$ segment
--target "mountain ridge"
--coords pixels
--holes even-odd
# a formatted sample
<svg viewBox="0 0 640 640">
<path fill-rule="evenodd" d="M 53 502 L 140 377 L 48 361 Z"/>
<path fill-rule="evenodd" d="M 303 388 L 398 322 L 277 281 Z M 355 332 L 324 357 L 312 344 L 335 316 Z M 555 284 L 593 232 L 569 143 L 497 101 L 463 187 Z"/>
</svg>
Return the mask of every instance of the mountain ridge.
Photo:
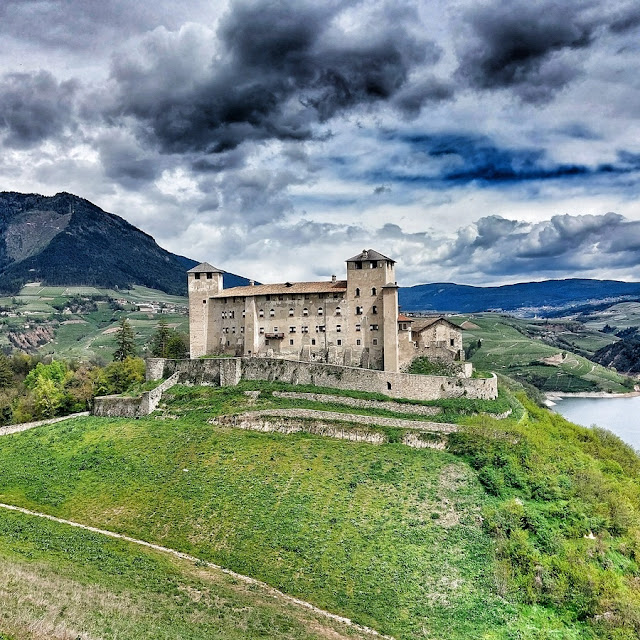
<svg viewBox="0 0 640 640">
<path fill-rule="evenodd" d="M 28 281 L 39 281 L 51 285 L 85 285 L 127 289 L 136 284 L 178 295 L 186 295 L 186 271 L 197 264 L 196 260 L 174 254 L 160 247 L 152 236 L 115 214 L 107 212 L 84 198 L 65 192 L 50 196 L 0 191 L 0 292 L 14 294 Z M 229 286 L 248 284 L 249 280 L 236 274 L 224 273 Z"/>
</svg>

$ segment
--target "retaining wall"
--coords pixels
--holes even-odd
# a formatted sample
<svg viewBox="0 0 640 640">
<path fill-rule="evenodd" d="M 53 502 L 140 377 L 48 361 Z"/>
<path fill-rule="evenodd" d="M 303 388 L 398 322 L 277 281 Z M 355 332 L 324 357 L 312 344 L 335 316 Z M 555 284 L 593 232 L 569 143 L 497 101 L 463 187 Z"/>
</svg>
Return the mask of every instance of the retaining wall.
<svg viewBox="0 0 640 640">
<path fill-rule="evenodd" d="M 165 376 L 177 373 L 179 382 L 186 384 L 232 386 L 242 380 L 253 380 L 281 381 L 295 384 L 308 384 L 340 389 L 382 393 L 391 397 L 424 400 L 458 397 L 493 399 L 497 398 L 497 378 L 466 378 L 395 373 L 361 368 L 269 358 L 244 357 L 240 358 L 227 358 L 179 360 L 154 359 L 148 362 L 148 370 L 155 376 Z"/>
</svg>

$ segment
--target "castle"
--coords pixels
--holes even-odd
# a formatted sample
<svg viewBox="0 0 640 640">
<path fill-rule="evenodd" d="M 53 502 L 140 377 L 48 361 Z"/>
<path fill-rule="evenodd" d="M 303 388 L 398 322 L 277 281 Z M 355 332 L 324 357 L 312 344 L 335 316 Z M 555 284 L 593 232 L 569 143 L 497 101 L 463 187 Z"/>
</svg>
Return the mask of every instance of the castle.
<svg viewBox="0 0 640 640">
<path fill-rule="evenodd" d="M 424 355 L 452 362 L 465 360 L 460 329 L 443 318 L 415 319 L 399 314 L 398 287 L 395 277 L 395 261 L 370 248 L 347 260 L 346 280 L 339 280 L 333 275 L 330 281 L 310 282 L 291 282 L 224 288 L 222 271 L 207 263 L 200 264 L 188 271 L 190 339 L 190 358 L 213 354 L 275 357 L 305 361 L 313 361 L 398 372 L 417 356 Z"/>
</svg>

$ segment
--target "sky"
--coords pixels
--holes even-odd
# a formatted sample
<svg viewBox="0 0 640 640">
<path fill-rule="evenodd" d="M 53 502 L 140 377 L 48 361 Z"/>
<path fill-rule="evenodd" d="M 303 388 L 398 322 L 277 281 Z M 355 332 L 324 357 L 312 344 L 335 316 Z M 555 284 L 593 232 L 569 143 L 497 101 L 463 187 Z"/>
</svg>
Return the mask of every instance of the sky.
<svg viewBox="0 0 640 640">
<path fill-rule="evenodd" d="M 233 0 L 228 2 L 157 0 L 2 0 L 0 7 L 0 190 L 52 195 L 65 190 L 85 198 L 151 234 L 166 249 L 260 281 L 311 280 L 344 275 L 344 260 L 369 247 L 395 259 L 399 285 L 445 281 L 481 285 L 570 277 L 640 280 L 640 9 L 638 1 L 568 0 Z"/>
</svg>

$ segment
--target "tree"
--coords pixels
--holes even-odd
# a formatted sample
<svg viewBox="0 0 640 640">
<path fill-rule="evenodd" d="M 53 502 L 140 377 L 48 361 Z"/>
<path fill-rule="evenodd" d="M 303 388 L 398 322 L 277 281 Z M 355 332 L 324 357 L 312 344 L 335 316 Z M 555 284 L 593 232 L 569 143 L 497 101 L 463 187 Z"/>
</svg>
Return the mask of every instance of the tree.
<svg viewBox="0 0 640 640">
<path fill-rule="evenodd" d="M 4 354 L 0 353 L 0 389 L 8 388 L 11 387 L 14 381 L 14 376 L 10 361 Z"/>
<path fill-rule="evenodd" d="M 126 318 L 121 318 L 120 325 L 115 335 L 117 348 L 113 355 L 114 361 L 124 361 L 127 357 L 136 357 L 136 348 L 134 340 L 134 331 Z"/>
<path fill-rule="evenodd" d="M 175 331 L 173 331 L 167 346 L 167 358 L 178 359 L 186 358 L 188 351 L 185 336 Z"/>
<path fill-rule="evenodd" d="M 155 331 L 151 339 L 150 348 L 151 355 L 154 357 L 163 358 L 167 358 L 168 348 L 169 343 L 172 336 L 172 332 L 169 328 L 165 319 L 161 318 Z"/>
</svg>

